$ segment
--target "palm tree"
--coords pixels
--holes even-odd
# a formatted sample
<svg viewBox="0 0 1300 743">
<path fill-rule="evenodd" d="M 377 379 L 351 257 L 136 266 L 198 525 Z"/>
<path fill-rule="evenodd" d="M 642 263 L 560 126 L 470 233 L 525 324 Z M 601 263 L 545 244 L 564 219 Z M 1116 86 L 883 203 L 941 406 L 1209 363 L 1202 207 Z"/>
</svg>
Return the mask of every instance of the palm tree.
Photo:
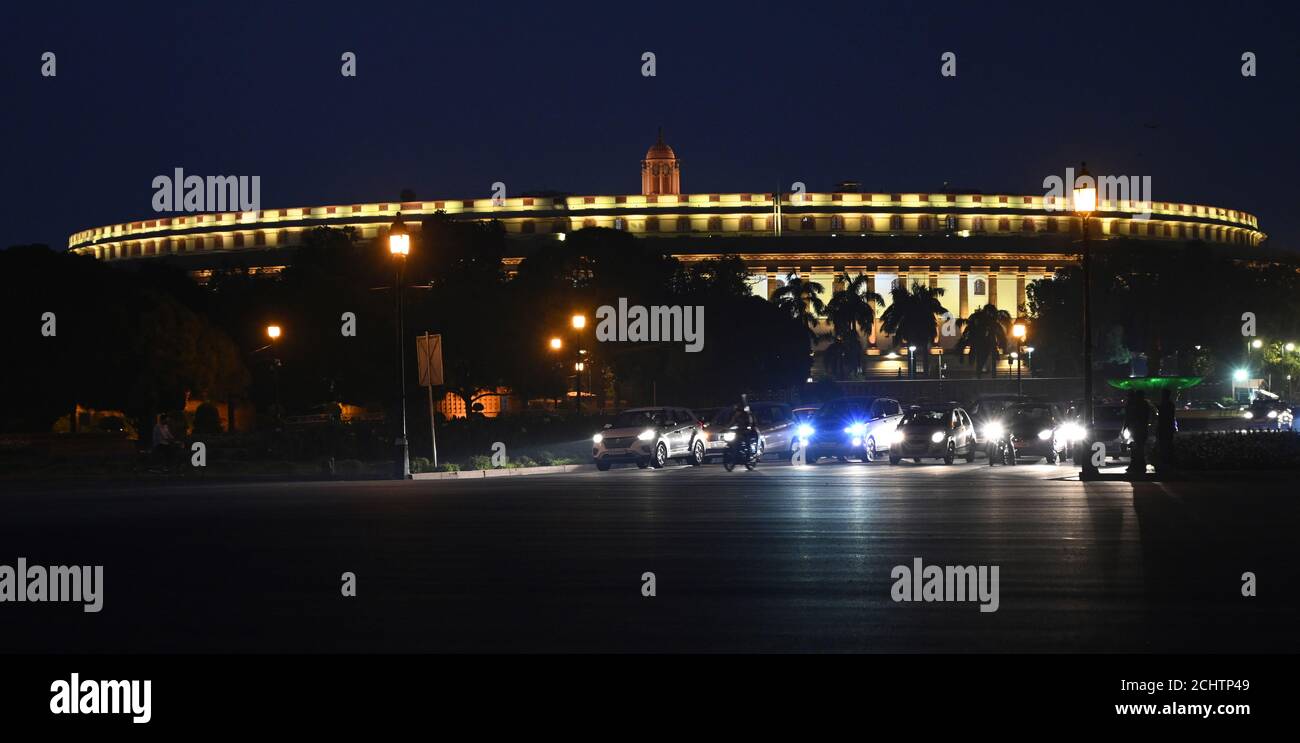
<svg viewBox="0 0 1300 743">
<path fill-rule="evenodd" d="M 880 295 L 870 290 L 869 277 L 860 273 L 855 277 L 850 277 L 846 271 L 837 278 L 845 287 L 835 292 L 826 307 L 827 316 L 832 326 L 832 344 L 826 349 L 824 357 L 828 371 L 838 378 L 850 376 L 860 371 L 863 348 L 862 338 L 870 338 L 876 314 L 875 307 L 883 306 L 884 302 Z"/>
<path fill-rule="evenodd" d="M 993 304 L 987 304 L 964 320 L 959 320 L 959 324 L 964 326 L 956 347 L 957 354 L 963 353 L 965 349 L 970 348 L 968 362 L 975 365 L 977 378 L 981 377 L 987 362 L 991 371 L 996 371 L 999 353 L 1005 353 L 1008 347 L 1008 335 L 1012 320 L 1009 312 L 997 309 Z"/>
<path fill-rule="evenodd" d="M 826 308 L 819 295 L 825 290 L 822 284 L 800 278 L 797 274 L 792 273 L 788 275 L 786 283 L 774 292 L 772 299 L 778 307 L 801 323 L 808 332 L 810 345 L 816 342 L 818 335 L 816 331 L 819 315 L 823 314 Z"/>
<path fill-rule="evenodd" d="M 910 291 L 901 284 L 891 289 L 891 305 L 881 314 L 882 330 L 892 335 L 894 346 L 915 346 L 923 361 L 924 371 L 928 376 L 929 350 L 937 339 L 938 331 L 938 316 L 948 312 L 940 303 L 938 298 L 944 294 L 943 288 L 931 288 L 915 282 Z M 909 353 L 909 367 L 914 370 L 914 356 Z"/>
</svg>

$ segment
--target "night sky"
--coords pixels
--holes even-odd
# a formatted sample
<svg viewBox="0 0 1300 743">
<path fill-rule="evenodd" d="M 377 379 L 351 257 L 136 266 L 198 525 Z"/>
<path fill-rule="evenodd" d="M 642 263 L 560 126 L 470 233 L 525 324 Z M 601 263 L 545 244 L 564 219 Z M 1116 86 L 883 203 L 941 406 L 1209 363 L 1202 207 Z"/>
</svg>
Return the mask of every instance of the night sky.
<svg viewBox="0 0 1300 743">
<path fill-rule="evenodd" d="M 151 217 L 152 178 L 181 166 L 189 174 L 260 175 L 263 208 L 393 200 L 408 186 L 421 198 L 488 198 L 493 181 L 505 182 L 508 197 L 539 188 L 598 194 L 639 193 L 639 162 L 660 124 L 682 162 L 684 192 L 769 191 L 797 180 L 820 192 L 847 178 L 884 192 L 940 190 L 943 183 L 990 192 L 1043 193 L 1042 179 L 1086 159 L 1094 173 L 1152 176 L 1155 199 L 1208 204 L 1253 212 L 1276 245 L 1300 250 L 1300 214 L 1297 209 L 1300 19 L 1295 3 L 1059 3 L 895 2 L 744 4 L 633 2 L 519 4 L 473 1 L 454 3 L 212 3 L 208 5 L 27 2 L 0 8 L 0 140 L 3 144 L 0 246 L 41 241 L 62 249 L 70 233 L 87 227 Z M 940 54 L 957 53 L 957 78 L 940 77 Z M 43 51 L 57 53 L 57 78 L 39 75 Z M 358 54 L 358 77 L 339 75 L 344 51 Z M 1257 54 L 1258 78 L 1241 77 L 1241 54 Z M 657 54 L 657 78 L 641 77 L 641 54 Z"/>
</svg>

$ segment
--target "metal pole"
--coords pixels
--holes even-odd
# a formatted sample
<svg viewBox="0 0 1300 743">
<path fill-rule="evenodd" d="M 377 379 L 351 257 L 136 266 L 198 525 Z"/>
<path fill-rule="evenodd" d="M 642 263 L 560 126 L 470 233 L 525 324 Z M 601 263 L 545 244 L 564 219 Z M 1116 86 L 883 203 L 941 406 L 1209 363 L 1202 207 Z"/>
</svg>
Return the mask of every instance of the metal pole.
<svg viewBox="0 0 1300 743">
<path fill-rule="evenodd" d="M 436 430 L 435 426 L 436 414 L 434 407 L 432 391 L 432 384 L 427 385 L 430 422 L 432 457 L 432 463 L 435 470 L 438 468 L 438 462 L 436 440 Z M 432 348 L 430 334 L 426 331 L 425 335 L 426 339 L 426 348 Z M 432 358 L 428 359 L 431 365 Z"/>
<path fill-rule="evenodd" d="M 1080 476 L 1081 480 L 1096 479 L 1099 475 L 1097 468 L 1092 465 L 1091 448 L 1094 421 L 1093 412 L 1093 384 L 1091 308 L 1091 253 L 1088 227 L 1089 219 L 1085 214 L 1082 218 L 1082 239 L 1083 320 L 1084 350 L 1083 358 L 1084 370 L 1084 421 L 1085 433 Z"/>
<path fill-rule="evenodd" d="M 399 257 L 395 277 L 395 284 L 397 327 L 397 360 L 400 396 L 400 434 L 395 443 L 397 451 L 396 473 L 397 479 L 410 479 L 409 447 L 407 437 L 405 370 L 404 363 L 404 308 L 402 288 L 405 257 Z"/>
</svg>

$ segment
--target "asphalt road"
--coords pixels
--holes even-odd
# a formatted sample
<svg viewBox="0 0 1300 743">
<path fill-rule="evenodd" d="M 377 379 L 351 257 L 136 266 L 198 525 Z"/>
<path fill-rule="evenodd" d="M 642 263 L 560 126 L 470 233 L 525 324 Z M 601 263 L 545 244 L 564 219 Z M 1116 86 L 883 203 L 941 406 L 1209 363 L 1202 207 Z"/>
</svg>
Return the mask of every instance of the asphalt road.
<svg viewBox="0 0 1300 743">
<path fill-rule="evenodd" d="M 1079 483 L 1069 467 L 977 465 L 835 464 L 799 468 L 775 464 L 726 474 L 719 466 L 581 473 L 454 482 L 361 482 L 8 487 L 0 496 L 0 564 L 100 564 L 105 572 L 103 612 L 89 615 L 75 605 L 0 603 L 0 652 L 641 651 L 1067 652 L 1082 651 L 1297 652 L 1300 609 L 1295 548 L 1300 506 L 1293 483 Z M 891 571 L 916 559 L 926 565 L 999 565 L 999 609 L 983 614 L 974 602 L 894 602 Z M 357 575 L 357 597 L 342 597 L 340 577 L 347 570 Z M 1244 571 L 1257 573 L 1258 597 L 1240 595 Z M 655 573 L 656 596 L 642 597 L 642 573 Z"/>
</svg>

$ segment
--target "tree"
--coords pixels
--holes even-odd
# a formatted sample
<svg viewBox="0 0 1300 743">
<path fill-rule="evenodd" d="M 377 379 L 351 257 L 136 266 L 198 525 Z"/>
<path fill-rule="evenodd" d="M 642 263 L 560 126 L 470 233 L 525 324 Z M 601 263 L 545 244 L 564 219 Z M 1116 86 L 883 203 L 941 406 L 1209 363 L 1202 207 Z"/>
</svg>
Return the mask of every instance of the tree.
<svg viewBox="0 0 1300 743">
<path fill-rule="evenodd" d="M 880 295 L 870 290 L 870 278 L 860 272 L 855 278 L 844 272 L 838 279 L 845 287 L 834 293 L 826 308 L 826 313 L 832 327 L 831 344 L 823 353 L 828 371 L 836 378 L 845 378 L 860 373 L 864 337 L 869 338 L 874 328 L 875 308 L 882 307 L 884 303 Z"/>
<path fill-rule="evenodd" d="M 819 337 L 816 331 L 819 323 L 819 316 L 824 314 L 826 307 L 819 295 L 824 291 L 824 286 L 818 282 L 806 280 L 791 272 L 787 278 L 787 282 L 773 293 L 772 299 L 776 306 L 789 316 L 797 320 L 806 330 L 810 345 L 814 344 Z"/>
<path fill-rule="evenodd" d="M 1008 347 L 1008 336 L 1013 319 L 1008 312 L 997 308 L 991 304 L 987 304 L 959 323 L 963 329 L 955 349 L 958 354 L 963 354 L 968 348 L 967 363 L 974 364 L 977 378 L 982 377 L 985 368 L 995 373 L 999 355 L 1006 352 Z"/>
<path fill-rule="evenodd" d="M 928 375 L 929 351 L 938 338 L 938 317 L 948 312 L 940 303 L 938 298 L 945 294 L 942 288 L 931 288 L 915 282 L 910 291 L 900 284 L 891 290 L 891 303 L 881 316 L 882 330 L 892 335 L 894 346 L 915 346 L 923 361 L 923 369 Z M 909 366 L 914 369 L 914 356 L 909 353 Z"/>
</svg>

